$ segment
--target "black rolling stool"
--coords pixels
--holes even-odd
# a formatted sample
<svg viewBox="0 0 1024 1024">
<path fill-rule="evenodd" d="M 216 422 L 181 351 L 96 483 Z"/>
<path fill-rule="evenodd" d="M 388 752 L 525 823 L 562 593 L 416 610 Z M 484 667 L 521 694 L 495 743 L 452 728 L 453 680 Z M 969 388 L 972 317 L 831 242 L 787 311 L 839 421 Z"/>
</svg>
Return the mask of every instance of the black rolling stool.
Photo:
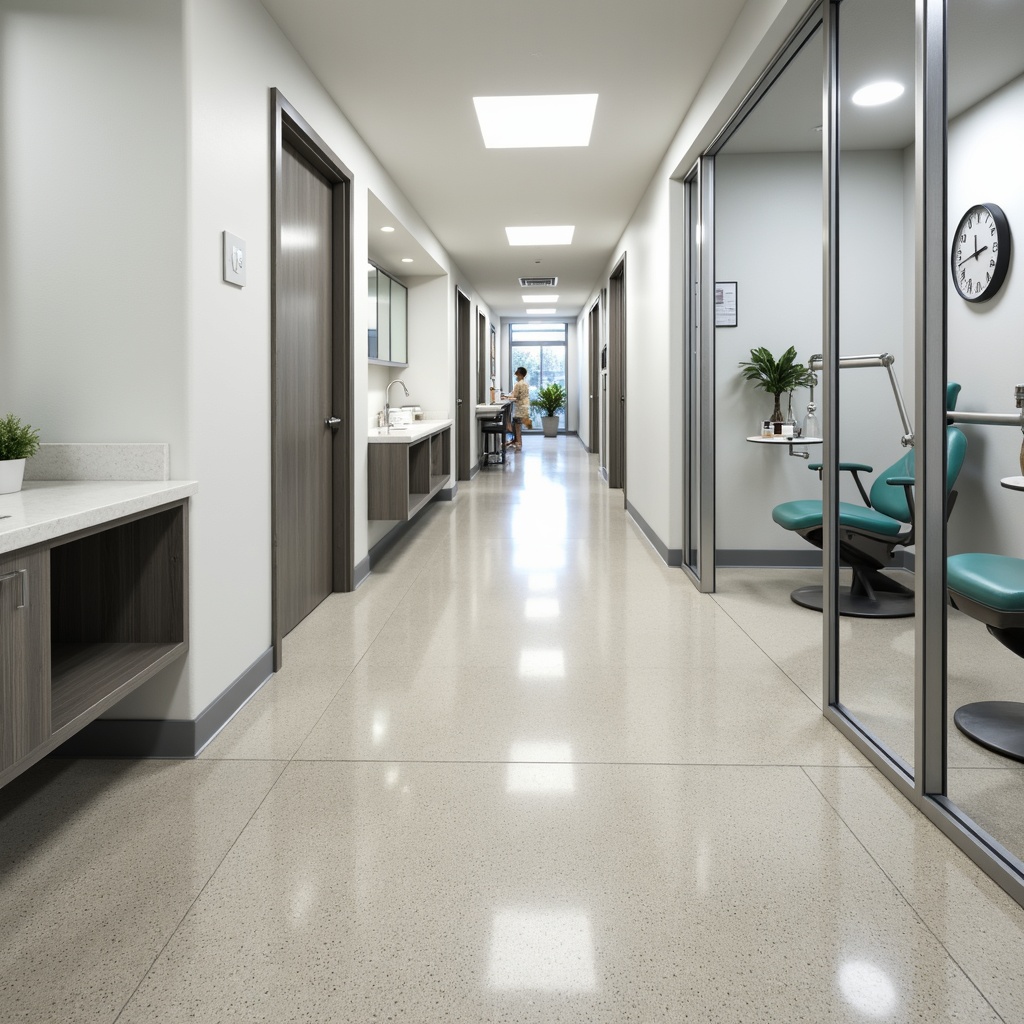
<svg viewBox="0 0 1024 1024">
<path fill-rule="evenodd" d="M 505 428 L 503 418 L 492 420 L 485 420 L 481 422 L 481 428 L 483 435 L 484 446 L 483 451 L 485 465 L 491 464 L 491 459 L 496 456 L 501 464 L 505 464 L 505 451 L 504 440 Z"/>
</svg>

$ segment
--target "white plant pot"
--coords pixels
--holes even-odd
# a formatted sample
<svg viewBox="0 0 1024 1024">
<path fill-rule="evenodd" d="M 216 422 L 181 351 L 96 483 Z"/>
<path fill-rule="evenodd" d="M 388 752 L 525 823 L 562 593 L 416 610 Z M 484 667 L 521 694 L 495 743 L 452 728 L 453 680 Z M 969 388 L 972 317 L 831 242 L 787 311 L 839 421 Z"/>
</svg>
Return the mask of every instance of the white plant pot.
<svg viewBox="0 0 1024 1024">
<path fill-rule="evenodd" d="M 544 437 L 556 437 L 558 432 L 559 417 L 555 416 L 553 417 L 541 417 L 543 432 Z"/>
<path fill-rule="evenodd" d="M 26 459 L 18 459 L 16 460 L 0 460 L 0 494 L 16 492 L 21 490 L 23 479 Z"/>
</svg>

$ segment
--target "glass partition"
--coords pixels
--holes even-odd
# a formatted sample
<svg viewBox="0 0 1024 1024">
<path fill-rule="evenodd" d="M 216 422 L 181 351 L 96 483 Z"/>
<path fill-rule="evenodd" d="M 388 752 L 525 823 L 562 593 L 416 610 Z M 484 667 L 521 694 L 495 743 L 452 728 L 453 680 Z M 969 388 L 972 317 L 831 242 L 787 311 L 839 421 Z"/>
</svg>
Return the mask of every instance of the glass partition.
<svg viewBox="0 0 1024 1024">
<path fill-rule="evenodd" d="M 967 440 L 965 463 L 955 488 L 959 493 L 948 522 L 948 585 L 952 603 L 947 622 L 947 797 L 1013 859 L 1024 860 L 1024 609 L 1019 598 L 1024 588 L 1024 483 L 1019 418 L 1013 386 L 1024 383 L 1024 356 L 1020 327 L 1024 311 L 1024 279 L 1013 265 L 1011 234 L 1024 228 L 1024 178 L 1019 170 L 1024 126 L 1024 4 L 995 4 L 981 0 L 952 0 L 948 5 L 947 231 L 948 235 L 947 378 L 961 385 L 958 408 L 968 421 L 957 423 Z"/>
<path fill-rule="evenodd" d="M 822 615 L 790 600 L 794 590 L 821 583 L 820 521 L 822 487 L 815 465 L 821 460 L 821 435 L 802 436 L 811 399 L 808 363 L 822 348 L 822 240 L 823 198 L 822 115 L 823 34 L 820 22 L 794 43 L 778 74 L 714 156 L 714 285 L 705 317 L 713 317 L 715 450 L 715 598 L 815 703 L 822 699 Z M 780 521 L 777 510 L 801 501 L 818 503 L 818 529 L 807 534 L 790 519 Z M 700 480 L 688 480 L 690 502 L 701 501 Z M 692 363 L 700 352 L 698 339 L 688 357 Z M 690 391 L 691 424 L 697 395 Z"/>
<path fill-rule="evenodd" d="M 913 775 L 915 748 L 915 628 L 913 518 L 915 463 L 909 422 L 913 417 L 915 297 L 914 255 L 915 83 L 915 0 L 843 0 L 838 10 L 838 143 L 838 439 L 840 595 L 838 641 L 838 700 L 845 713 L 880 746 L 908 777 Z M 900 413 L 902 395 L 907 419 Z"/>
</svg>

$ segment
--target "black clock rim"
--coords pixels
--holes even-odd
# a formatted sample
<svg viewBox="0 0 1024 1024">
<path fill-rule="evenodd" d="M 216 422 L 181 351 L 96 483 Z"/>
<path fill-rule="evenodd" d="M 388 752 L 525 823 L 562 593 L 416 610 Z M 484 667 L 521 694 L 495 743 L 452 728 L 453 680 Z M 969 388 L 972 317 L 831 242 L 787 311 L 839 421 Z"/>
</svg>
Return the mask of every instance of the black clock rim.
<svg viewBox="0 0 1024 1024">
<path fill-rule="evenodd" d="M 1001 207 L 993 203 L 975 203 L 959 219 L 950 250 L 950 268 L 955 291 L 966 301 L 976 303 L 986 301 L 994 297 L 1001 287 L 1008 269 L 1011 243 L 1011 236 L 1008 221 Z M 959 286 L 955 256 L 956 240 L 960 233 L 960 228 L 972 212 L 983 208 L 992 216 L 1001 244 L 991 279 L 986 289 L 978 295 L 966 295 Z"/>
</svg>

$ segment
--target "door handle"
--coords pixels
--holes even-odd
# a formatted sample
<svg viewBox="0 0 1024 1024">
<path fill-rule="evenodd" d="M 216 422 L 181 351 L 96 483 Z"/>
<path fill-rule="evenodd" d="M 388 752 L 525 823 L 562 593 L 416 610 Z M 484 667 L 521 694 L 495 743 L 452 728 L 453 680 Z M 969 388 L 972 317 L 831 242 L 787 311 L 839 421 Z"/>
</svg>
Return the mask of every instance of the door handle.
<svg viewBox="0 0 1024 1024">
<path fill-rule="evenodd" d="M 24 609 L 28 603 L 28 581 L 27 570 L 24 569 L 11 572 L 0 576 L 0 584 L 14 579 L 20 575 L 22 587 L 21 598 L 21 603 L 15 606 L 17 610 Z"/>
<path fill-rule="evenodd" d="M 338 430 L 342 422 L 342 420 L 334 415 L 325 420 L 325 425 L 329 427 L 333 430 Z"/>
<path fill-rule="evenodd" d="M 457 400 L 457 404 L 460 405 L 464 404 L 463 403 L 463 399 L 459 398 Z"/>
</svg>

